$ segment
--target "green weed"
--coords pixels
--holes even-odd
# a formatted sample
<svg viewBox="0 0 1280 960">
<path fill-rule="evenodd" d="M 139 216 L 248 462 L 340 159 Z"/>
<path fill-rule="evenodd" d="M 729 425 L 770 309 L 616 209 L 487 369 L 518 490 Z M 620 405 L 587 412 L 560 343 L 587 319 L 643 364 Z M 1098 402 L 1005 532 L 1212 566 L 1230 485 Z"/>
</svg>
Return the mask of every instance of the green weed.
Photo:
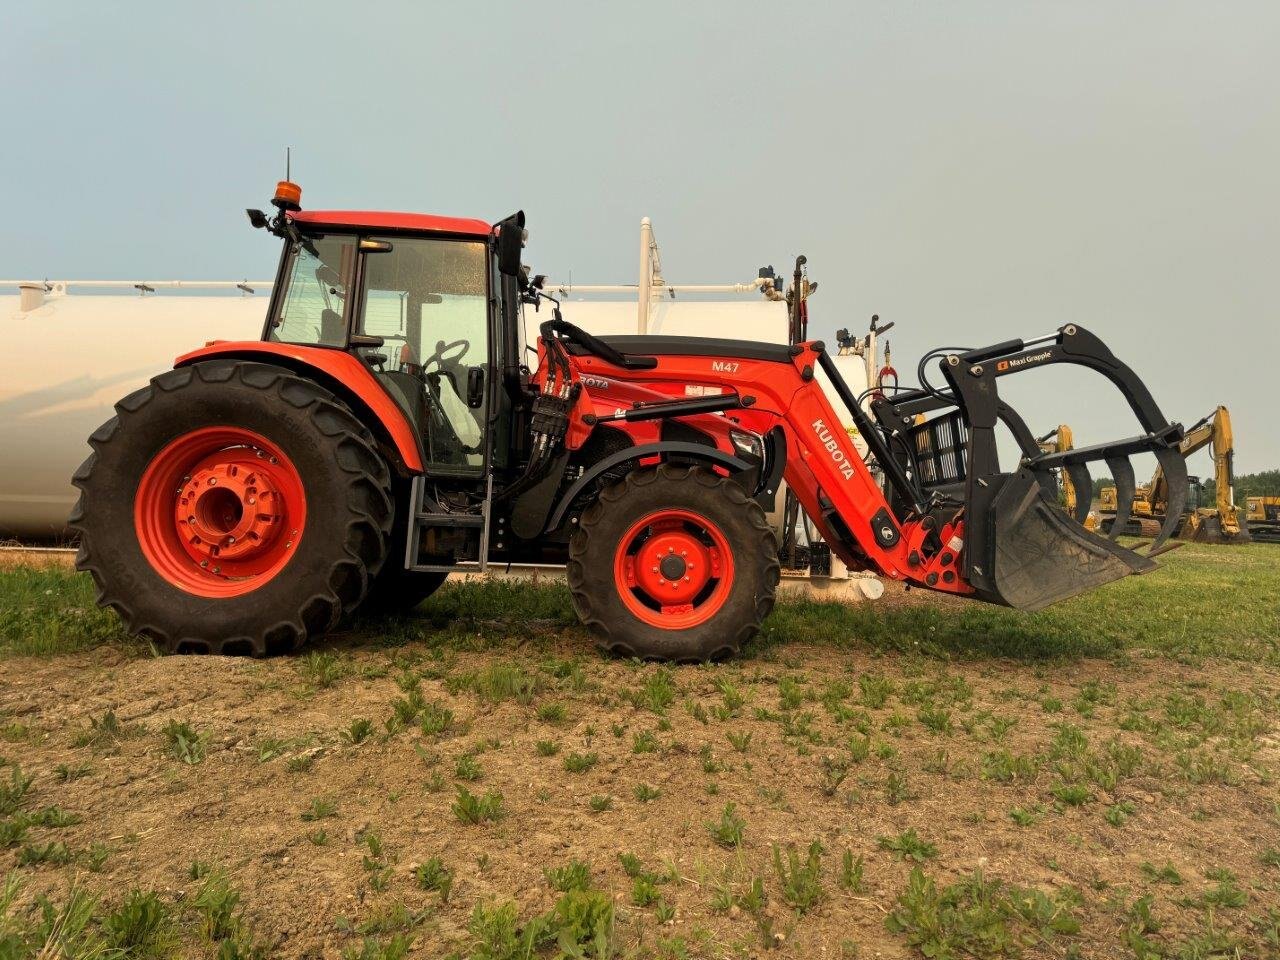
<svg viewBox="0 0 1280 960">
<path fill-rule="evenodd" d="M 801 861 L 794 845 L 788 845 L 785 863 L 781 851 L 777 844 L 772 845 L 773 863 L 784 901 L 802 914 L 813 908 L 824 896 L 821 880 L 821 864 L 822 846 L 816 839 L 809 847 L 806 859 Z"/>
<path fill-rule="evenodd" d="M 920 837 L 913 827 L 896 836 L 881 836 L 876 840 L 879 848 L 894 853 L 899 859 L 910 860 L 920 863 L 937 856 L 938 851 L 936 844 Z"/>
<path fill-rule="evenodd" d="M 374 728 L 373 722 L 367 718 L 356 718 L 350 722 L 347 728 L 341 731 L 341 739 L 348 744 L 355 745 L 361 744 L 373 734 Z"/>
<path fill-rule="evenodd" d="M 200 734 L 188 723 L 171 720 L 162 731 L 168 756 L 185 764 L 194 765 L 203 762 L 206 756 L 208 734 Z"/>
<path fill-rule="evenodd" d="M 565 771 L 572 773 L 583 773 L 595 766 L 598 761 L 598 756 L 595 752 L 585 753 L 571 752 L 564 757 L 563 764 Z"/>
<path fill-rule="evenodd" d="M 480 796 L 474 795 L 460 784 L 456 786 L 457 796 L 451 808 L 458 820 L 464 823 L 475 824 L 501 819 L 504 815 L 502 793 L 491 789 Z"/>
<path fill-rule="evenodd" d="M 328 798 L 315 797 L 311 802 L 310 806 L 300 814 L 300 818 L 306 822 L 312 822 L 335 816 L 338 808 L 336 802 Z"/>
<path fill-rule="evenodd" d="M 441 902 L 447 902 L 452 888 L 454 873 L 445 866 L 440 858 L 432 857 L 417 866 L 414 872 L 415 878 L 420 888 L 424 890 L 439 892 Z"/>
<path fill-rule="evenodd" d="M 742 842 L 746 823 L 738 814 L 733 803 L 726 803 L 717 822 L 708 822 L 706 826 L 713 840 L 718 844 L 724 847 L 731 848 L 739 846 Z"/>
</svg>

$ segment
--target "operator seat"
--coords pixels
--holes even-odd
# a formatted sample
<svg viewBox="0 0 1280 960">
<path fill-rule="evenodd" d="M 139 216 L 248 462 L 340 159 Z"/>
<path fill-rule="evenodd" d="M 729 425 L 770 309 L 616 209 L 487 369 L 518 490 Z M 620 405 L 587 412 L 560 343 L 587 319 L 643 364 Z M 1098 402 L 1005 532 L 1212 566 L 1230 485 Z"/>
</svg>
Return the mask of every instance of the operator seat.
<svg viewBox="0 0 1280 960">
<path fill-rule="evenodd" d="M 321 312 L 319 338 L 321 343 L 332 345 L 341 345 L 345 340 L 345 326 L 341 314 L 329 308 L 324 308 Z"/>
</svg>

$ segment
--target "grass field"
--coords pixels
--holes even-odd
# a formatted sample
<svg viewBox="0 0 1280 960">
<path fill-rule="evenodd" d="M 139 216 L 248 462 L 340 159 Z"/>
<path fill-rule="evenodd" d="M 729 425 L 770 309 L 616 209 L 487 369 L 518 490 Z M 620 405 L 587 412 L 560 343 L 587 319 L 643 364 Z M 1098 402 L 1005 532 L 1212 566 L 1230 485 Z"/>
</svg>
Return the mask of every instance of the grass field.
<svg viewBox="0 0 1280 960">
<path fill-rule="evenodd" d="M 575 622 L 564 588 L 489 582 L 446 588 L 406 621 L 357 624 L 304 655 L 263 661 L 155 657 L 94 605 L 88 580 L 55 567 L 0 570 L 0 859 L 0 957 L 529 957 L 1010 957 L 1255 958 L 1280 954 L 1280 548 L 1189 546 L 1167 556 L 1161 569 L 1032 616 L 891 588 L 882 602 L 858 606 L 792 601 L 780 605 L 744 657 L 723 665 L 671 668 L 601 657 Z"/>
</svg>

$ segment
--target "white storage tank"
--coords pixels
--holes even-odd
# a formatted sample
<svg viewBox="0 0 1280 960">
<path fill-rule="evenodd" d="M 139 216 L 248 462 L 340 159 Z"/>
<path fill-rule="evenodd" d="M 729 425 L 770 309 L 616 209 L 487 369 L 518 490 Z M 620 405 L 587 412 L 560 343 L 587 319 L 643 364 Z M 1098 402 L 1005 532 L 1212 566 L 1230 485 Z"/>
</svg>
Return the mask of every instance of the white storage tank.
<svg viewBox="0 0 1280 960">
<path fill-rule="evenodd" d="M 5 347 L 0 364 L 0 537 L 45 540 L 63 537 L 76 494 L 69 478 L 90 452 L 86 441 L 91 432 L 112 416 L 114 403 L 172 365 L 174 358 L 213 339 L 259 339 L 263 328 L 269 289 L 258 289 L 254 295 L 195 295 L 164 292 L 127 295 L 67 294 L 61 284 L 31 285 L 0 299 Z"/>
</svg>

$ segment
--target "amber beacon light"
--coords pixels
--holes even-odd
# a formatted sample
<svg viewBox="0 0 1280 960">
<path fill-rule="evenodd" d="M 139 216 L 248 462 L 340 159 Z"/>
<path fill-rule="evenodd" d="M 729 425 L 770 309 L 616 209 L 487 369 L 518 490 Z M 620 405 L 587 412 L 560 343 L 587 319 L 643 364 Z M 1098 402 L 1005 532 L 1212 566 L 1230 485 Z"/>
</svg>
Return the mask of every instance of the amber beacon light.
<svg viewBox="0 0 1280 960">
<path fill-rule="evenodd" d="M 301 188 L 298 184 L 288 180 L 278 181 L 272 202 L 275 206 L 283 211 L 300 211 Z"/>
</svg>

